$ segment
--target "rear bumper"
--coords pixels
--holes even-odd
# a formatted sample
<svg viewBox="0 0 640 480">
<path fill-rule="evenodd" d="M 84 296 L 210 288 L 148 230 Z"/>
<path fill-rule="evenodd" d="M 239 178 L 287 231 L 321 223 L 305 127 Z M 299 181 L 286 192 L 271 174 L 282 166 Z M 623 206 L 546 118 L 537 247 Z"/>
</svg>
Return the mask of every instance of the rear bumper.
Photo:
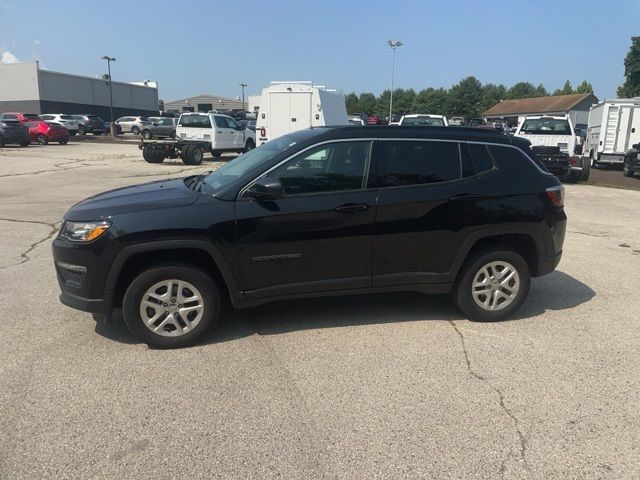
<svg viewBox="0 0 640 480">
<path fill-rule="evenodd" d="M 601 154 L 597 161 L 600 164 L 621 165 L 624 160 L 624 154 Z"/>
<path fill-rule="evenodd" d="M 536 272 L 536 276 L 540 276 L 548 274 L 554 271 L 557 266 L 560 262 L 562 255 L 562 250 L 556 254 L 551 256 L 546 256 L 539 261 L 538 266 L 538 271 Z"/>
</svg>

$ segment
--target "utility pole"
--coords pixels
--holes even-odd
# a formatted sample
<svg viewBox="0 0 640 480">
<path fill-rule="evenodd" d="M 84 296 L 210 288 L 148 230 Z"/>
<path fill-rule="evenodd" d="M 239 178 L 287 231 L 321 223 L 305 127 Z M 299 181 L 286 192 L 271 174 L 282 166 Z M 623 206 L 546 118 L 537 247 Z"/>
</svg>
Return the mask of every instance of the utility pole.
<svg viewBox="0 0 640 480">
<path fill-rule="evenodd" d="M 392 60 L 392 64 L 391 87 L 390 102 L 389 113 L 389 124 L 392 120 L 393 95 L 394 87 L 395 60 L 395 50 L 404 44 L 398 40 L 388 40 L 387 43 L 392 49 L 393 53 L 392 54 L 393 59 Z"/>
<path fill-rule="evenodd" d="M 106 60 L 108 64 L 108 76 L 110 99 L 110 132 L 111 136 L 116 137 L 116 131 L 114 123 L 113 107 L 112 84 L 111 74 L 110 67 L 110 63 L 116 61 L 115 57 L 104 56 L 100 59 Z"/>
<path fill-rule="evenodd" d="M 246 86 L 247 88 L 247 84 L 243 83 L 240 84 L 242 91 L 242 97 L 243 115 L 243 120 L 246 120 L 246 114 L 245 101 L 245 97 L 244 90 Z"/>
</svg>

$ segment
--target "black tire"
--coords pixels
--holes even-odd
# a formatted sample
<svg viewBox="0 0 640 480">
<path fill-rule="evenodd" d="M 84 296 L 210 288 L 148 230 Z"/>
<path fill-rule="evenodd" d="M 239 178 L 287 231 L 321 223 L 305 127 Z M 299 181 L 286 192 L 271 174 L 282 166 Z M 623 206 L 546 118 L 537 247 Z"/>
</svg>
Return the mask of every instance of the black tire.
<svg viewBox="0 0 640 480">
<path fill-rule="evenodd" d="M 37 143 L 41 145 L 46 145 L 48 144 L 48 140 L 46 136 L 41 134 L 36 137 L 36 139 Z"/>
<path fill-rule="evenodd" d="M 152 139 L 153 137 L 150 130 L 148 129 L 146 129 L 142 131 L 142 137 L 145 139 Z"/>
<path fill-rule="evenodd" d="M 634 175 L 634 171 L 631 167 L 630 163 L 628 162 L 624 162 L 623 167 L 623 175 L 626 177 L 633 177 Z"/>
<path fill-rule="evenodd" d="M 591 165 L 589 159 L 586 157 L 582 157 L 581 160 L 582 165 L 582 169 L 580 177 L 580 181 L 585 182 L 589 180 L 590 175 Z"/>
<path fill-rule="evenodd" d="M 79 126 L 78 132 L 78 136 L 79 135 L 85 136 L 86 135 L 86 131 L 85 127 L 81 126 Z"/>
<path fill-rule="evenodd" d="M 155 164 L 162 163 L 165 157 L 163 152 L 158 149 L 152 148 L 146 144 L 143 148 L 143 157 L 146 162 Z"/>
<path fill-rule="evenodd" d="M 61 145 L 66 145 L 68 143 L 69 139 L 68 138 L 63 140 L 62 140 L 58 142 Z"/>
<path fill-rule="evenodd" d="M 187 145 L 183 151 L 182 159 L 184 164 L 189 165 L 200 165 L 203 160 L 204 151 L 200 146 L 196 145 Z"/>
<path fill-rule="evenodd" d="M 511 250 L 484 250 L 475 255 L 465 263 L 460 273 L 459 278 L 452 292 L 455 303 L 469 320 L 486 322 L 505 320 L 519 308 L 526 298 L 530 285 L 530 272 L 527 263 L 519 253 Z M 520 282 L 518 290 L 510 304 L 498 310 L 491 311 L 483 308 L 476 304 L 472 292 L 472 283 L 476 275 L 480 273 L 481 268 L 492 262 L 507 262 L 514 267 L 519 277 Z"/>
<path fill-rule="evenodd" d="M 243 151 L 240 153 L 246 153 L 249 151 L 254 149 L 255 148 L 255 144 L 253 140 L 252 139 L 248 139 L 245 145 L 245 147 Z"/>
<path fill-rule="evenodd" d="M 131 133 L 133 133 L 134 135 L 138 135 L 140 133 L 140 129 L 136 126 L 134 126 L 133 128 L 132 126 Z"/>
<path fill-rule="evenodd" d="M 211 153 L 212 157 L 215 158 L 220 158 L 222 156 L 222 152 L 218 151 L 216 151 L 212 150 Z"/>
<path fill-rule="evenodd" d="M 133 335 L 152 348 L 178 348 L 191 345 L 198 341 L 207 330 L 217 322 L 220 316 L 221 298 L 219 288 L 211 277 L 204 271 L 191 265 L 181 264 L 154 267 L 140 273 L 129 285 L 124 296 L 123 305 L 123 311 L 125 323 Z M 141 316 L 140 307 L 147 291 L 155 284 L 173 279 L 187 282 L 197 289 L 202 299 L 203 310 L 201 319 L 191 330 L 179 336 L 165 336 L 152 332 L 145 324 Z M 163 315 L 154 323 L 159 323 L 167 314 Z M 167 307 L 175 308 L 174 302 Z M 187 321 L 182 321 L 182 325 L 187 325 Z M 159 304 L 160 309 L 167 308 Z M 156 311 L 152 307 L 151 312 Z M 155 312 L 162 314 L 159 310 Z"/>
</svg>

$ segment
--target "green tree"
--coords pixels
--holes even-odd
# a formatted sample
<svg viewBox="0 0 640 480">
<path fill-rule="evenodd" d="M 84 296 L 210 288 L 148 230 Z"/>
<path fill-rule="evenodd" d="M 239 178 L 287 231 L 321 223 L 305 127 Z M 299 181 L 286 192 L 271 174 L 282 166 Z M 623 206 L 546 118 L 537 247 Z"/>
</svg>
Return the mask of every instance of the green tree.
<svg viewBox="0 0 640 480">
<path fill-rule="evenodd" d="M 347 111 L 348 114 L 352 114 L 358 112 L 359 110 L 359 99 L 358 95 L 352 92 L 348 94 L 345 98 L 345 103 Z"/>
<path fill-rule="evenodd" d="M 427 114 L 438 114 L 447 115 L 448 99 L 448 91 L 443 88 L 435 89 L 430 87 L 421 91 L 416 95 L 412 104 L 411 109 L 414 113 Z"/>
<path fill-rule="evenodd" d="M 482 87 L 482 92 L 481 109 L 483 112 L 487 110 L 498 103 L 502 100 L 506 98 L 507 90 L 505 86 L 501 84 L 499 85 L 495 85 L 490 83 L 486 84 Z"/>
<path fill-rule="evenodd" d="M 376 112 L 376 105 L 377 103 L 375 95 L 367 92 L 368 93 L 361 93 L 358 100 L 358 109 L 357 111 L 366 113 L 367 114 L 371 114 Z"/>
<path fill-rule="evenodd" d="M 394 90 L 393 103 L 393 113 L 397 113 L 402 114 L 407 113 L 411 113 L 412 109 L 412 105 L 416 96 L 416 92 L 412 89 L 398 89 Z"/>
<path fill-rule="evenodd" d="M 532 83 L 528 82 L 518 82 L 509 89 L 507 93 L 507 99 L 513 99 L 530 98 L 538 96 L 538 92 L 536 88 Z"/>
<path fill-rule="evenodd" d="M 537 97 L 548 96 L 549 94 L 543 84 L 539 84 L 536 88 L 535 86 L 535 96 Z"/>
<path fill-rule="evenodd" d="M 632 43 L 628 53 L 625 58 L 624 63 L 625 69 L 624 73 L 625 79 L 623 85 L 619 86 L 617 90 L 618 97 L 623 98 L 628 98 L 640 96 L 640 36 L 631 37 Z"/>
<path fill-rule="evenodd" d="M 482 92 L 482 86 L 479 80 L 472 76 L 465 78 L 451 88 L 449 91 L 446 113 L 449 117 L 455 115 L 464 117 L 467 121 L 472 118 L 478 117 L 481 112 Z"/>
<path fill-rule="evenodd" d="M 377 97 L 376 102 L 375 113 L 385 116 L 389 114 L 390 100 L 390 89 L 385 90 Z"/>
<path fill-rule="evenodd" d="M 593 93 L 593 88 L 591 84 L 585 80 L 583 80 L 575 89 L 575 93 L 585 94 L 589 93 Z"/>
</svg>

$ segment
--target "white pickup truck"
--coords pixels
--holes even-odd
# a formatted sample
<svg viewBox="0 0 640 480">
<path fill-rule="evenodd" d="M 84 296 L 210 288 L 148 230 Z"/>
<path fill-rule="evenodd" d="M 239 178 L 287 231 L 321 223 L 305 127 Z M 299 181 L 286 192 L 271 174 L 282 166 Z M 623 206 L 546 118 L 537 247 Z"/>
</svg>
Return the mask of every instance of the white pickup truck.
<svg viewBox="0 0 640 480">
<path fill-rule="evenodd" d="M 149 163 L 160 163 L 166 158 L 181 158 L 184 163 L 190 165 L 198 165 L 202 162 L 204 152 L 210 152 L 213 157 L 217 158 L 226 152 L 244 153 L 256 147 L 256 137 L 255 132 L 242 126 L 231 117 L 226 115 L 211 112 L 209 113 L 184 113 L 180 116 L 176 129 L 177 140 L 167 141 L 147 141 L 143 140 L 139 147 L 143 152 L 144 159 Z"/>
<path fill-rule="evenodd" d="M 533 152 L 546 166 L 548 170 L 554 174 L 562 181 L 573 183 L 583 180 L 588 180 L 590 166 L 581 160 L 583 144 L 581 137 L 577 135 L 571 120 L 568 116 L 527 116 L 520 122 L 514 135 L 525 138 L 531 142 Z"/>
</svg>

